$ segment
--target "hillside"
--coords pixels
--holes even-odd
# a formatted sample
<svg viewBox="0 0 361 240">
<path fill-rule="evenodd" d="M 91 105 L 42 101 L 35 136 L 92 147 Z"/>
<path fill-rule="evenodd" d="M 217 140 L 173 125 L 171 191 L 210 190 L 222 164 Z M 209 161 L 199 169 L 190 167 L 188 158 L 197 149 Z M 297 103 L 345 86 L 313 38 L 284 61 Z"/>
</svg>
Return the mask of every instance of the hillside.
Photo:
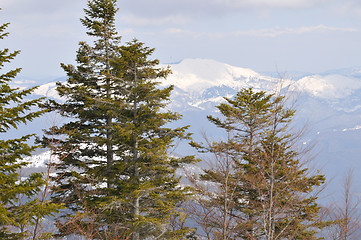
<svg viewBox="0 0 361 240">
<path fill-rule="evenodd" d="M 361 162 L 359 158 L 361 151 L 361 80 L 360 68 L 351 69 L 334 70 L 316 75 L 309 75 L 296 79 L 282 79 L 282 87 L 287 88 L 292 102 L 295 100 L 297 111 L 295 128 L 299 128 L 306 123 L 309 130 L 304 138 L 303 144 L 317 143 L 315 150 L 316 157 L 314 165 L 327 175 L 329 179 L 333 178 L 335 183 L 350 168 L 354 169 L 356 176 L 361 179 Z M 172 83 L 175 87 L 169 108 L 182 114 L 184 118 L 176 124 L 191 125 L 190 131 L 194 133 L 194 139 L 201 142 L 204 131 L 210 138 L 218 138 L 222 133 L 209 124 L 206 118 L 207 114 L 217 114 L 215 107 L 225 97 L 231 97 L 244 87 L 251 87 L 257 90 L 271 91 L 279 85 L 280 79 L 258 73 L 249 69 L 237 67 L 211 60 L 203 59 L 187 59 L 179 63 L 170 65 L 173 73 L 163 84 L 164 86 Z M 54 115 L 49 115 L 27 127 L 26 131 L 35 131 L 40 134 L 40 129 L 48 127 L 52 124 L 63 120 Z M 55 81 L 40 86 L 36 91 L 36 95 L 59 99 L 55 90 Z M 177 152 L 186 153 L 196 153 L 187 144 L 181 143 L 178 147 Z M 23 83 L 24 88 L 30 83 Z"/>
</svg>

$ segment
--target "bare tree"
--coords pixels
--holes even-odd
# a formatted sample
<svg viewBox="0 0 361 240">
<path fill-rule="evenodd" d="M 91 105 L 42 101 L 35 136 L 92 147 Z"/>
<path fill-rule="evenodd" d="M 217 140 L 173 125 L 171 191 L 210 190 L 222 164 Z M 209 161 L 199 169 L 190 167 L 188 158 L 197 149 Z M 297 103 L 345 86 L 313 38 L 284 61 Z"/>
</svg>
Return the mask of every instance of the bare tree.
<svg viewBox="0 0 361 240">
<path fill-rule="evenodd" d="M 353 189 L 353 177 L 354 175 L 353 170 L 350 169 L 345 176 L 343 182 L 343 190 L 341 199 L 333 204 L 329 207 L 328 216 L 329 221 L 330 220 L 334 222 L 328 230 L 328 238 L 335 240 L 353 240 L 360 239 L 361 235 L 361 215 L 359 209 L 361 199 L 354 194 Z"/>
<path fill-rule="evenodd" d="M 223 142 L 214 142 L 205 137 L 206 146 L 203 146 L 193 143 L 194 146 L 207 152 L 211 153 L 212 159 L 209 164 L 209 168 L 204 170 L 204 174 L 198 175 L 192 173 L 188 173 L 188 178 L 190 181 L 194 191 L 195 195 L 192 202 L 189 204 L 188 211 L 191 217 L 202 229 L 200 235 L 208 239 L 221 239 L 223 240 L 235 238 L 237 222 L 237 216 L 234 212 L 235 202 L 235 192 L 237 188 L 237 184 L 234 179 L 234 165 L 231 147 L 232 143 L 231 132 L 227 132 L 227 141 Z"/>
</svg>

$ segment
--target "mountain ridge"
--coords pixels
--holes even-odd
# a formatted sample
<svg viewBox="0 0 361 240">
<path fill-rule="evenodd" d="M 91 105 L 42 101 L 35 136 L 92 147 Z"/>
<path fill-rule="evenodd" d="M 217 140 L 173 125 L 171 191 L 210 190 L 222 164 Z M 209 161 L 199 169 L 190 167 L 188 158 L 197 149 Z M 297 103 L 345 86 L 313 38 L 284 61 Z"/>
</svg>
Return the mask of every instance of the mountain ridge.
<svg viewBox="0 0 361 240">
<path fill-rule="evenodd" d="M 283 81 L 283 86 L 296 100 L 297 110 L 295 120 L 297 126 L 302 127 L 305 122 L 309 123 L 311 131 L 304 137 L 303 143 L 308 144 L 318 142 L 316 149 L 319 153 L 317 157 L 317 165 L 322 167 L 322 171 L 331 177 L 344 172 L 350 167 L 355 168 L 355 176 L 359 176 L 356 180 L 361 180 L 361 162 L 358 158 L 361 154 L 361 99 L 361 76 L 357 75 L 358 68 L 329 71 L 329 73 L 308 75 L 295 80 L 290 79 L 280 79 L 276 77 L 268 76 L 258 73 L 250 69 L 237 67 L 207 59 L 186 59 L 177 64 L 169 65 L 173 72 L 162 84 L 163 87 L 171 84 L 175 86 L 171 96 L 171 100 L 168 108 L 183 115 L 183 119 L 173 124 L 182 125 L 190 125 L 190 131 L 194 133 L 193 138 L 197 141 L 202 141 L 204 130 L 210 137 L 218 137 L 223 134 L 208 122 L 206 116 L 210 114 L 218 115 L 216 105 L 223 101 L 223 97 L 233 97 L 241 88 L 251 87 L 258 91 L 273 91 L 277 84 Z M 59 99 L 55 90 L 55 82 L 50 82 L 39 87 L 35 92 L 39 96 L 44 96 Z M 183 154 L 194 153 L 187 144 L 183 144 L 178 151 Z M 45 123 L 45 117 L 41 126 L 50 125 Z M 36 130 L 33 125 L 29 125 L 32 131 Z"/>
<path fill-rule="evenodd" d="M 162 82 L 161 86 L 174 85 L 179 94 L 185 94 L 191 99 L 195 99 L 205 93 L 209 95 L 210 89 L 217 88 L 219 93 L 224 93 L 226 88 L 238 91 L 242 88 L 247 87 L 251 87 L 257 90 L 264 90 L 269 91 L 275 87 L 279 81 L 283 81 L 283 86 L 290 86 L 290 90 L 308 94 L 313 97 L 331 101 L 336 99 L 337 100 L 348 97 L 361 90 L 361 68 L 354 67 L 349 69 L 334 70 L 332 70 L 319 74 L 315 74 L 307 75 L 296 80 L 289 78 L 285 79 L 264 75 L 256 72 L 248 68 L 243 68 L 208 59 L 186 59 L 178 63 L 160 66 L 165 67 L 170 66 L 172 73 L 166 80 Z M 59 99 L 55 90 L 55 81 L 40 85 L 35 92 L 36 95 Z M 21 83 L 17 82 L 17 86 L 21 86 Z M 351 73 L 360 72 L 359 75 Z"/>
</svg>

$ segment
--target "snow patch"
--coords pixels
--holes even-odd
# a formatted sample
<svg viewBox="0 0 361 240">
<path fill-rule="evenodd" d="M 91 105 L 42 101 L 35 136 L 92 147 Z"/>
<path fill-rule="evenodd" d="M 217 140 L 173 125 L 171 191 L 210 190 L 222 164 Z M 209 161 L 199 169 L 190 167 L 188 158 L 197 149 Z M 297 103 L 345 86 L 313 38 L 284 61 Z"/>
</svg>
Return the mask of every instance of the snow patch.
<svg viewBox="0 0 361 240">
<path fill-rule="evenodd" d="M 299 90 L 307 92 L 316 97 L 324 99 L 339 99 L 344 98 L 349 96 L 357 90 L 361 88 L 361 80 L 356 78 L 343 76 L 339 75 L 328 75 L 326 76 L 315 75 L 311 76 L 307 76 L 297 81 L 297 86 Z"/>
<path fill-rule="evenodd" d="M 61 100 L 61 98 L 56 90 L 56 82 L 52 82 L 39 86 L 34 92 L 34 94 L 43 96 L 50 97 L 60 100 Z"/>
<path fill-rule="evenodd" d="M 29 163 L 30 164 L 26 166 L 28 167 L 37 168 L 46 167 L 49 162 L 55 163 L 58 162 L 58 158 L 53 154 L 52 155 L 51 151 L 45 151 L 45 152 L 35 155 L 23 158 L 23 160 L 21 161 Z"/>
<path fill-rule="evenodd" d="M 261 75 L 251 69 L 236 67 L 223 63 L 207 59 L 186 59 L 178 64 L 170 65 L 172 73 L 163 84 L 172 84 L 189 93 L 193 93 L 196 92 L 201 93 L 206 89 L 218 86 L 227 86 L 231 88 L 238 89 L 249 86 L 259 86 L 258 81 L 263 80 L 274 82 L 274 78 Z"/>
<path fill-rule="evenodd" d="M 346 128 L 342 130 L 343 132 L 357 130 L 361 129 L 361 125 L 358 125 L 353 128 Z"/>
</svg>

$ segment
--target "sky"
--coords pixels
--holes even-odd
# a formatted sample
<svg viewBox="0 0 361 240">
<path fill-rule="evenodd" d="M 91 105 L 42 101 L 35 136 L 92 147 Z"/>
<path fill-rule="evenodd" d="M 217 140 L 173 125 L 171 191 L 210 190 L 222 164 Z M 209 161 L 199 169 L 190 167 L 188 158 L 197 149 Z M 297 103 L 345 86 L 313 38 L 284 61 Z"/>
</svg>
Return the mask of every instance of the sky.
<svg viewBox="0 0 361 240">
<path fill-rule="evenodd" d="M 117 30 L 122 37 L 123 43 L 135 38 L 156 49 L 153 57 L 158 59 L 163 63 L 175 63 L 187 58 L 196 58 L 211 59 L 260 72 L 270 71 L 284 73 L 296 71 L 316 73 L 334 69 L 361 66 L 361 1 L 357 0 L 130 0 L 118 0 L 117 5 L 119 9 L 116 19 Z M 50 81 L 65 74 L 60 67 L 60 63 L 73 64 L 79 41 L 85 40 L 91 43 L 92 39 L 86 36 L 85 29 L 78 20 L 84 16 L 83 10 L 86 6 L 87 0 L 0 0 L 0 23 L 11 22 L 7 30 L 11 34 L 0 42 L 0 49 L 22 50 L 20 55 L 7 68 L 23 67 L 19 77 L 35 81 Z"/>
</svg>

